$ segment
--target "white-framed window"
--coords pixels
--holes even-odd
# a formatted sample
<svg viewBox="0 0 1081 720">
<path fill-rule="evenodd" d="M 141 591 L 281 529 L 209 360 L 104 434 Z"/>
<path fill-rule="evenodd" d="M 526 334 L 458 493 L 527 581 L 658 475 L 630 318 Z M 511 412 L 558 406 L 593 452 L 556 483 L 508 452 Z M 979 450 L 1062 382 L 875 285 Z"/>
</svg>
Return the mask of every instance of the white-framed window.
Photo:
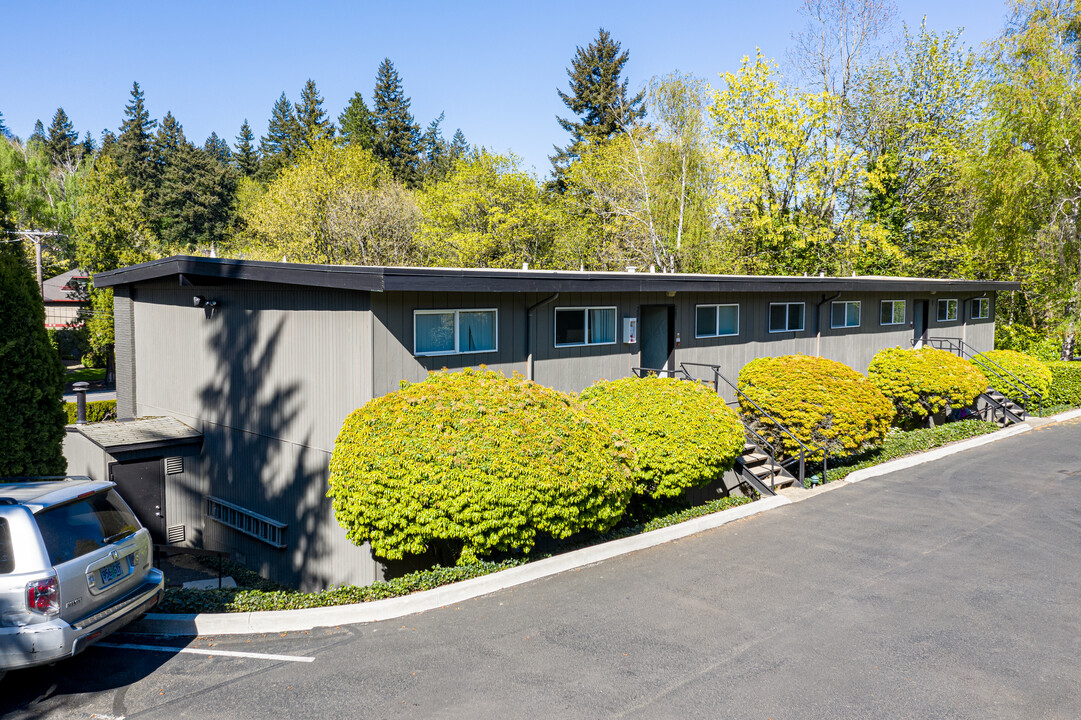
<svg viewBox="0 0 1081 720">
<path fill-rule="evenodd" d="M 958 317 L 958 303 L 957 299 L 939 299 L 937 306 L 937 320 L 940 322 L 956 321 Z"/>
<path fill-rule="evenodd" d="M 861 301 L 836 301 L 831 304 L 831 328 L 842 328 L 859 327 L 861 323 Z"/>
<path fill-rule="evenodd" d="M 906 300 L 882 300 L 880 307 L 880 325 L 900 325 L 905 323 L 906 315 Z"/>
<path fill-rule="evenodd" d="M 769 303 L 769 333 L 803 331 L 804 327 L 805 304 L 801 302 L 792 302 L 788 303 Z"/>
<path fill-rule="evenodd" d="M 972 319 L 986 319 L 990 317 L 990 298 L 984 297 L 979 298 L 974 298 L 972 301 Z"/>
<path fill-rule="evenodd" d="M 701 338 L 732 336 L 739 334 L 739 304 L 716 304 L 712 305 L 696 305 L 695 338 Z"/>
<path fill-rule="evenodd" d="M 439 309 L 439 310 L 414 310 L 414 356 L 421 356 L 493 352 L 497 350 L 497 309 Z"/>
<path fill-rule="evenodd" d="M 586 345 L 603 345 L 616 343 L 616 307 L 567 307 L 555 309 L 554 320 L 554 343 L 556 347 L 562 347 Z"/>
</svg>

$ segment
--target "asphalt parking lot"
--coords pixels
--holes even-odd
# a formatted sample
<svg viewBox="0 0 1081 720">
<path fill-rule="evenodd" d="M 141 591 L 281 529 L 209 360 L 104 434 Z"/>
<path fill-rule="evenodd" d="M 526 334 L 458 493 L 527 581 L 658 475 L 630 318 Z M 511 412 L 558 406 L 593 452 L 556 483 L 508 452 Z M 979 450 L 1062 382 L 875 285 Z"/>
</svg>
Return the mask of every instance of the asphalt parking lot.
<svg viewBox="0 0 1081 720">
<path fill-rule="evenodd" d="M 294 717 L 318 712 L 320 717 L 573 718 L 1079 718 L 1081 708 L 1081 420 L 1047 426 L 918 467 L 848 486 L 695 536 L 430 612 L 379 623 L 275 635 L 188 639 L 115 636 L 108 642 L 129 647 L 95 647 L 68 663 L 9 674 L 0 684 L 0 715 L 15 718 L 245 718 Z M 168 650 L 135 649 L 129 645 L 164 645 Z"/>
</svg>

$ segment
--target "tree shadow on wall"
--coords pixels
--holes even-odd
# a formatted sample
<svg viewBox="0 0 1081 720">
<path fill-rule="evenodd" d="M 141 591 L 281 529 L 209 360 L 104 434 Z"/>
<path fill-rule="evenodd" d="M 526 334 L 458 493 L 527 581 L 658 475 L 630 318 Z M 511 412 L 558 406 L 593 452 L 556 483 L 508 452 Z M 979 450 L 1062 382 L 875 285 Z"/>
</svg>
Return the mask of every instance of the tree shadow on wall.
<svg viewBox="0 0 1081 720">
<path fill-rule="evenodd" d="M 215 363 L 208 382 L 199 390 L 204 426 L 203 466 L 209 494 L 288 525 L 284 533 L 285 549 L 279 549 L 207 518 L 204 542 L 210 547 L 244 553 L 246 564 L 277 581 L 306 588 L 326 586 L 330 579 L 318 569 L 323 565 L 317 561 L 330 553 L 320 532 L 329 518 L 331 507 L 326 492 L 327 457 L 324 451 L 309 447 L 313 430 L 302 426 L 303 383 L 284 379 L 280 374 L 290 355 L 312 350 L 282 347 L 286 322 L 299 322 L 299 315 L 284 315 L 270 326 L 259 311 L 225 305 L 216 307 L 207 320 L 216 325 L 206 341 Z"/>
</svg>

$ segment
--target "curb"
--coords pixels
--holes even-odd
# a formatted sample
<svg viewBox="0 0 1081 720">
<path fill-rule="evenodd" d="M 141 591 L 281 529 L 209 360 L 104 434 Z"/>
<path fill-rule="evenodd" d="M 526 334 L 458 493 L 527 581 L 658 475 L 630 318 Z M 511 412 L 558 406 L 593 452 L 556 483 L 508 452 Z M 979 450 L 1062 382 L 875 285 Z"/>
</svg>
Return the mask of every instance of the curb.
<svg viewBox="0 0 1081 720">
<path fill-rule="evenodd" d="M 868 468 L 851 473 L 845 478 L 844 483 L 855 483 L 867 479 L 914 467 L 929 462 L 960 452 L 994 442 L 1001 439 L 1030 431 L 1033 427 L 1026 422 L 998 431 L 930 450 L 921 453 L 890 461 Z M 1045 420 L 1051 421 L 1052 417 Z"/>
<path fill-rule="evenodd" d="M 480 577 L 405 596 L 357 604 L 307 609 L 237 613 L 167 614 L 149 614 L 126 628 L 126 632 L 162 635 L 194 636 L 199 635 L 236 635 L 260 633 L 302 631 L 320 627 L 376 622 L 431 610 L 529 582 L 686 537 L 789 504 L 790 500 L 782 496 L 774 496 L 668 527 L 566 553 Z"/>
</svg>

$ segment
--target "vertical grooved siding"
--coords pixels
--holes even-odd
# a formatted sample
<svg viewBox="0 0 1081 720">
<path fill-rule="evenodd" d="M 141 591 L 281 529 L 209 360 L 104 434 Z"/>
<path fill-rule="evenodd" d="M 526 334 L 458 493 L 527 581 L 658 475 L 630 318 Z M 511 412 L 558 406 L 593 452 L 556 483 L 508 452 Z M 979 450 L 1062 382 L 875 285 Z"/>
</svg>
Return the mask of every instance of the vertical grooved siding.
<svg viewBox="0 0 1081 720">
<path fill-rule="evenodd" d="M 114 289 L 114 347 L 117 397 L 117 414 L 119 418 L 132 418 L 137 416 L 137 402 L 135 336 L 133 301 L 130 288 L 122 286 Z"/>
</svg>

